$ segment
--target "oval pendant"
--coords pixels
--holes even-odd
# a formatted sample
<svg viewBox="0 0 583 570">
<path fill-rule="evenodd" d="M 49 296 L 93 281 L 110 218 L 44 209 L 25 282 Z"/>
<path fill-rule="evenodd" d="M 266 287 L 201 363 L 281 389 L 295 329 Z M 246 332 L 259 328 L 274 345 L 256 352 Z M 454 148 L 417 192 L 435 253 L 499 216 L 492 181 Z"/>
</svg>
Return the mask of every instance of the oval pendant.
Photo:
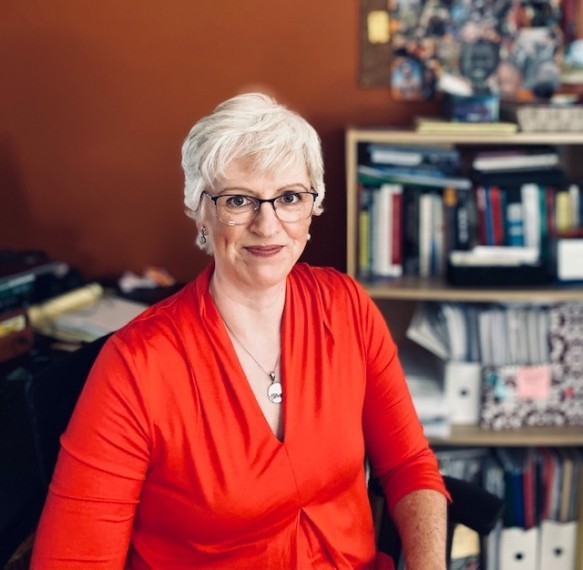
<svg viewBox="0 0 583 570">
<path fill-rule="evenodd" d="M 272 404 L 280 404 L 283 398 L 282 393 L 282 386 L 279 381 L 275 381 L 270 384 L 267 391 L 268 398 Z"/>
</svg>

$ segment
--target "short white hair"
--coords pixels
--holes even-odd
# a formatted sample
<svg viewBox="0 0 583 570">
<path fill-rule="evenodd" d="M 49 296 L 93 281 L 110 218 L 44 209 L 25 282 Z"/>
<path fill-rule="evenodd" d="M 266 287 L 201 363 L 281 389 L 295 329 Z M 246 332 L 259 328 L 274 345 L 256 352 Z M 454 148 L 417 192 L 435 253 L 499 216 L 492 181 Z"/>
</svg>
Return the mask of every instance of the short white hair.
<svg viewBox="0 0 583 570">
<path fill-rule="evenodd" d="M 304 118 L 262 93 L 246 93 L 231 98 L 218 105 L 212 112 L 201 119 L 192 127 L 182 146 L 182 166 L 185 176 L 184 201 L 187 215 L 200 224 L 201 218 L 201 204 L 202 192 L 209 189 L 223 177 L 225 171 L 235 159 L 250 159 L 252 166 L 259 174 L 292 166 L 300 158 L 304 160 L 310 180 L 310 185 L 318 194 L 314 209 L 314 215 L 320 215 L 325 192 L 323 159 L 320 139 L 316 131 Z M 209 252 L 208 244 L 202 244 L 197 240 L 198 246 Z"/>
</svg>

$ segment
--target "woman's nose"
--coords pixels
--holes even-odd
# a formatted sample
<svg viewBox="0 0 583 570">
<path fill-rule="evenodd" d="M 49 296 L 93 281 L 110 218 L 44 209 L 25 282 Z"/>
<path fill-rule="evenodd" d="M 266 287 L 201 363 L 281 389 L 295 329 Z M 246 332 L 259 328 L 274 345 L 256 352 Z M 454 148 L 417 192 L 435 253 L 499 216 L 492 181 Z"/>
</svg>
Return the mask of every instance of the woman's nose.
<svg viewBox="0 0 583 570">
<path fill-rule="evenodd" d="M 281 223 L 278 218 L 276 212 L 274 203 L 264 202 L 259 205 L 257 213 L 253 221 L 254 227 L 264 234 L 274 233 L 280 227 Z"/>
</svg>

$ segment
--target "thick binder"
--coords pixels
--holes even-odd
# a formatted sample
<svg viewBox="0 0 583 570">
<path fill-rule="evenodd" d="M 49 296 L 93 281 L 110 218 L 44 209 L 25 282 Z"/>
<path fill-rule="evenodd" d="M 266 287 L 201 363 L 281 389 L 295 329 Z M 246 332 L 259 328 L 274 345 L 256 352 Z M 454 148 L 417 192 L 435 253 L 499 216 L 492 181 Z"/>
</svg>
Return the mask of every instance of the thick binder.
<svg viewBox="0 0 583 570">
<path fill-rule="evenodd" d="M 525 529 L 515 527 L 511 528 L 504 528 L 501 533 L 500 542 L 500 553 L 499 568 L 505 570 L 536 570 L 541 567 L 539 563 L 538 543 L 539 539 L 539 527 L 534 527 L 526 531 Z M 554 568 L 552 567 L 543 567 L 546 568 Z"/>
<path fill-rule="evenodd" d="M 482 399 L 480 415 L 480 424 L 483 428 L 496 429 L 512 429 L 528 426 L 583 425 L 583 414 L 577 412 L 571 407 L 571 403 L 565 400 L 566 380 L 554 366 L 542 366 L 530 367 L 511 365 L 512 366 L 487 367 L 483 368 L 482 385 Z M 550 377 L 548 381 L 548 393 L 545 398 L 531 397 L 525 397 L 521 390 L 521 379 L 528 373 L 532 376 L 547 374 L 546 369 Z"/>
<path fill-rule="evenodd" d="M 575 521 L 564 523 L 547 520 L 541 522 L 540 569 L 565 570 L 574 570 L 575 566 L 576 554 L 577 522 Z"/>
<path fill-rule="evenodd" d="M 480 404 L 481 366 L 479 362 L 464 362 L 448 361 L 445 366 L 445 392 L 447 404 L 449 411 L 449 419 L 451 424 L 456 425 L 477 425 L 479 421 Z"/>
</svg>

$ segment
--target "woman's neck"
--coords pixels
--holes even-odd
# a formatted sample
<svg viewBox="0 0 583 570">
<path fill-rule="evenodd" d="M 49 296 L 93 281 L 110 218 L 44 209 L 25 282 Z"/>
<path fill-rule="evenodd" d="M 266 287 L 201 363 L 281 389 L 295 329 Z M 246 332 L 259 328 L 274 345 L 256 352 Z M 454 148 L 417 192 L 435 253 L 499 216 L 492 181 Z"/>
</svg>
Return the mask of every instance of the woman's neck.
<svg viewBox="0 0 583 570">
<path fill-rule="evenodd" d="M 228 280 L 222 279 L 215 270 L 210 280 L 209 289 L 215 303 L 222 317 L 234 331 L 258 326 L 264 330 L 279 331 L 285 300 L 285 281 L 271 288 L 265 289 L 248 291 L 232 285 Z"/>
</svg>

